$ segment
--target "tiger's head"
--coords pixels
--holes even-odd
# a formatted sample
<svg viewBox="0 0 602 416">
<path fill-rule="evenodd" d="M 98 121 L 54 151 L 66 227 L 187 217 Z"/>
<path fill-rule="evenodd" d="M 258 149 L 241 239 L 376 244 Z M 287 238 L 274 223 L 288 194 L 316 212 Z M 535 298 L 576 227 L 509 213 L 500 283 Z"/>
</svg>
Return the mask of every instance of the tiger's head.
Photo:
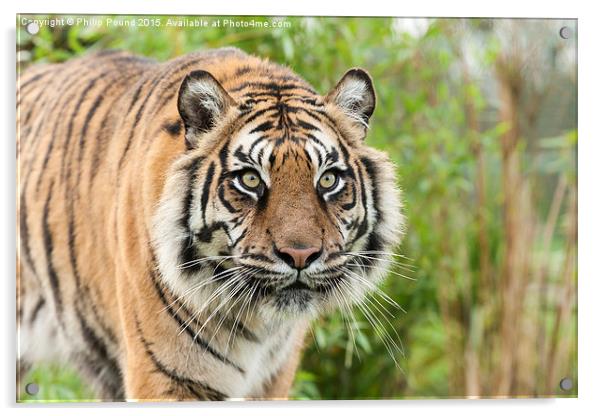
<svg viewBox="0 0 602 416">
<path fill-rule="evenodd" d="M 361 300 L 367 292 L 373 290 L 386 273 L 389 253 L 401 238 L 403 223 L 399 191 L 396 186 L 394 167 L 385 154 L 367 146 L 365 142 L 369 120 L 375 108 L 376 98 L 370 75 L 360 69 L 350 69 L 326 96 L 318 95 L 311 86 L 287 69 L 273 65 L 266 70 L 265 61 L 256 80 L 247 73 L 247 81 L 218 79 L 207 71 L 195 71 L 187 75 L 181 85 L 177 101 L 178 111 L 185 129 L 186 152 L 171 168 L 154 221 L 154 242 L 162 276 L 173 290 L 201 309 L 241 310 L 246 308 L 266 320 L 310 317 L 334 307 L 347 307 Z"/>
</svg>

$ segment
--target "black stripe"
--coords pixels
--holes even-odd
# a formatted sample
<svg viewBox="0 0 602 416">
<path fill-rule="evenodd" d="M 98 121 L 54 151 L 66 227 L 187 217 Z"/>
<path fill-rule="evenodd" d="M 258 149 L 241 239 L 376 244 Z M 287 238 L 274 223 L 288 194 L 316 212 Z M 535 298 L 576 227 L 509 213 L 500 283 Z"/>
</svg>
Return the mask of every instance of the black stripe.
<svg viewBox="0 0 602 416">
<path fill-rule="evenodd" d="M 55 110 L 63 96 L 58 96 L 51 94 L 47 90 L 40 104 L 41 114 L 37 119 L 37 123 L 34 124 L 28 134 L 28 142 L 34 142 L 34 149 L 30 153 L 29 163 L 28 166 L 30 172 L 36 158 L 35 157 L 38 153 L 38 149 L 43 140 L 36 140 L 38 137 L 41 129 L 46 126 L 47 116 L 49 114 L 54 114 Z M 52 109 L 47 106 L 53 102 Z M 25 143 L 23 140 L 21 144 Z"/>
<path fill-rule="evenodd" d="M 225 233 L 230 241 L 232 241 L 229 231 L 225 223 L 221 221 L 219 221 L 207 226 L 202 227 L 200 230 L 195 233 L 196 237 L 202 242 L 207 243 L 211 241 L 213 237 L 213 235 L 216 231 L 221 230 Z"/>
<path fill-rule="evenodd" d="M 232 248 L 236 247 L 239 243 L 245 237 L 247 233 L 247 229 L 243 230 L 237 239 L 231 244 Z"/>
<path fill-rule="evenodd" d="M 333 146 L 330 151 L 330 152 L 327 153 L 326 157 L 326 161 L 333 163 L 333 164 L 339 161 L 339 154 L 334 146 Z"/>
<path fill-rule="evenodd" d="M 252 71 L 257 69 L 256 67 L 252 67 L 249 65 L 244 65 L 242 66 L 237 68 L 234 73 L 234 77 L 239 77 Z"/>
<path fill-rule="evenodd" d="M 182 124 L 180 120 L 175 120 L 173 121 L 167 121 L 163 124 L 162 129 L 169 134 L 174 137 L 179 137 L 180 134 L 182 130 Z"/>
<path fill-rule="evenodd" d="M 312 168 L 312 164 L 311 164 L 313 160 L 310 153 L 307 149 L 308 148 L 303 147 L 303 151 L 305 155 L 306 159 L 306 162 L 309 169 L 310 171 Z M 320 163 L 319 161 L 318 166 L 321 166 L 321 162 Z M 319 152 L 317 152 L 318 154 L 319 156 Z"/>
<path fill-rule="evenodd" d="M 301 128 L 306 129 L 312 131 L 320 131 L 320 129 L 314 125 L 310 123 L 304 121 L 298 118 L 297 123 Z"/>
<path fill-rule="evenodd" d="M 32 105 L 27 112 L 23 121 L 22 120 L 22 125 L 27 125 L 31 119 L 31 117 L 35 112 L 36 109 L 37 111 L 37 105 L 40 105 L 40 100 L 43 95 L 48 92 L 46 89 L 41 89 L 39 93 L 34 97 L 32 101 Z"/>
<path fill-rule="evenodd" d="M 43 240 L 46 258 L 48 276 L 53 295 L 55 305 L 57 312 L 58 319 L 62 324 L 62 319 L 63 305 L 60 290 L 60 285 L 58 276 L 54 266 L 54 263 L 52 255 L 53 249 L 53 245 L 52 236 L 48 220 L 49 220 L 50 210 L 50 203 L 53 192 L 54 180 L 52 180 L 49 187 L 47 197 L 43 209 L 42 222 Z"/>
<path fill-rule="evenodd" d="M 259 132 L 264 132 L 273 128 L 273 124 L 271 121 L 267 121 L 262 123 L 257 126 L 252 130 L 251 130 L 249 134 L 253 134 Z"/>
<path fill-rule="evenodd" d="M 313 109 L 319 114 L 326 119 L 326 123 L 334 132 L 338 134 L 338 125 L 336 121 L 326 112 L 326 110 L 316 108 L 317 109 Z"/>
<path fill-rule="evenodd" d="M 20 219 L 20 240 L 25 260 L 31 268 L 34 275 L 37 276 L 38 274 L 31 254 L 30 239 L 29 229 L 27 221 L 27 206 L 25 192 L 26 192 L 27 182 L 26 182 L 23 187 L 21 191 L 20 200 Z"/>
<path fill-rule="evenodd" d="M 216 359 L 223 363 L 228 365 L 235 369 L 242 374 L 246 374 L 242 368 L 214 349 L 196 332 L 191 329 L 189 324 L 184 320 L 182 319 L 177 310 L 174 309 L 173 304 L 167 301 L 162 285 L 159 281 L 158 275 L 156 276 L 154 267 L 149 267 L 149 273 L 153 282 L 157 294 L 161 300 L 165 307 L 165 309 L 176 322 L 180 328 L 184 328 L 186 333 L 189 335 L 193 342 L 212 355 Z"/>
<path fill-rule="evenodd" d="M 360 238 L 365 235 L 368 229 L 368 215 L 367 196 L 365 186 L 366 186 L 363 180 L 363 177 L 361 173 L 361 169 L 358 163 L 355 163 L 356 167 L 358 171 L 358 175 L 357 175 L 360 186 L 360 190 L 361 200 L 364 210 L 364 215 L 362 220 L 358 227 L 357 232 L 353 240 L 353 244 Z"/>
<path fill-rule="evenodd" d="M 206 174 L 201 196 L 201 210 L 203 221 L 205 225 L 207 224 L 206 219 L 206 210 L 208 202 L 211 184 L 213 180 L 215 172 L 215 162 L 211 162 L 209 166 Z"/>
<path fill-rule="evenodd" d="M 250 152 L 247 153 L 243 151 L 243 147 L 241 144 L 234 152 L 233 156 L 239 161 L 244 164 L 249 163 L 251 163 L 249 158 L 248 155 L 250 155 Z"/>
<path fill-rule="evenodd" d="M 67 229 L 68 243 L 68 251 L 70 264 L 75 278 L 76 288 L 78 292 L 81 290 L 81 276 L 78 268 L 76 252 L 76 241 L 75 218 L 74 202 L 71 196 L 70 187 L 67 185 L 66 194 L 66 198 L 68 225 Z"/>
<path fill-rule="evenodd" d="M 320 105 L 317 100 L 313 99 L 314 93 L 306 95 L 302 92 L 294 92 L 272 91 L 249 91 L 244 93 L 244 95 L 247 99 L 259 101 L 261 102 L 266 101 L 277 101 L 281 103 L 293 101 L 300 101 L 311 105 L 317 107 Z"/>
<path fill-rule="evenodd" d="M 183 200 L 184 209 L 181 217 L 179 222 L 181 228 L 185 231 L 189 231 L 189 225 L 188 221 L 190 216 L 190 211 L 192 208 L 193 195 L 194 195 L 193 189 L 197 179 L 198 171 L 201 165 L 205 158 L 204 157 L 200 157 L 192 161 L 190 165 L 184 168 L 187 172 L 187 176 L 188 180 L 184 199 Z"/>
<path fill-rule="evenodd" d="M 377 173 L 376 167 L 373 161 L 367 157 L 362 157 L 360 160 L 364 167 L 372 185 L 372 194 L 373 208 L 376 213 L 375 220 L 375 224 L 378 224 L 382 218 L 382 214 L 379 208 L 380 206 L 380 196 L 378 188 L 376 184 L 378 172 Z M 369 236 L 366 250 L 373 251 L 381 251 L 384 247 L 384 243 L 382 237 L 373 229 Z"/>
<path fill-rule="evenodd" d="M 190 165 L 182 168 L 186 170 L 188 179 L 186 189 L 183 200 L 183 206 L 182 213 L 179 219 L 179 224 L 182 231 L 189 235 L 188 239 L 182 241 L 182 247 L 180 250 L 180 259 L 182 264 L 189 263 L 197 258 L 197 252 L 189 226 L 189 217 L 190 217 L 193 204 L 194 186 L 200 166 L 204 159 L 202 156 L 201 158 L 195 159 Z M 200 268 L 200 264 L 196 264 L 186 268 L 185 272 L 194 273 Z"/>
<path fill-rule="evenodd" d="M 240 110 L 243 115 L 247 116 L 250 114 L 252 115 L 255 105 L 262 103 L 273 102 L 273 97 L 268 97 L 260 99 L 253 98 L 245 96 L 243 96 L 238 106 L 239 112 Z"/>
<path fill-rule="evenodd" d="M 199 400 L 224 400 L 228 397 L 224 393 L 211 387 L 205 383 L 182 376 L 177 374 L 175 370 L 169 368 L 159 360 L 151 348 L 152 344 L 145 338 L 138 317 L 134 316 L 139 339 L 143 344 L 146 353 L 153 363 L 158 371 L 169 378 L 173 382 L 183 387 L 188 392 Z"/>
<path fill-rule="evenodd" d="M 230 92 L 238 92 L 247 88 L 253 88 L 257 90 L 277 92 L 293 89 L 297 89 L 301 90 L 306 91 L 312 94 L 317 94 L 314 90 L 308 87 L 298 84 L 292 83 L 284 84 L 280 84 L 273 82 L 245 82 L 235 87 L 227 89 Z"/>
<path fill-rule="evenodd" d="M 257 161 L 260 166 L 263 166 L 263 159 L 265 147 L 264 147 L 258 152 L 257 157 Z"/>
<path fill-rule="evenodd" d="M 288 111 L 292 112 L 296 112 L 300 111 L 309 116 L 313 119 L 319 122 L 322 122 L 323 120 L 311 110 L 307 108 L 288 105 Z"/>
<path fill-rule="evenodd" d="M 285 110 L 286 109 L 286 105 L 280 101 L 277 106 L 278 106 L 279 115 L 278 119 L 278 123 L 277 127 L 280 129 L 285 128 L 284 134 L 287 139 L 290 134 L 289 130 L 288 129 L 290 125 L 290 119 L 288 115 Z"/>
<path fill-rule="evenodd" d="M 243 124 L 248 124 L 252 122 L 262 115 L 271 111 L 277 111 L 277 109 L 274 105 L 269 107 L 265 108 L 252 112 L 243 122 Z"/>
<path fill-rule="evenodd" d="M 55 68 L 50 67 L 52 68 L 46 68 L 46 70 L 28 79 L 24 82 L 19 85 L 19 91 L 21 95 L 23 93 L 21 92 L 31 84 L 39 80 L 53 72 Z"/>
<path fill-rule="evenodd" d="M 312 134 L 307 134 L 307 138 L 322 148 L 326 154 L 328 152 L 326 146 L 318 139 Z"/>
<path fill-rule="evenodd" d="M 150 79 L 141 79 L 138 81 L 138 85 L 132 96 L 132 99 L 128 108 L 126 112 L 126 116 L 130 114 L 138 100 L 143 87 L 152 79 L 148 78 Z"/>
<path fill-rule="evenodd" d="M 220 175 L 219 182 L 223 182 L 226 178 L 227 173 L 227 163 L 229 154 L 229 150 L 230 140 L 226 140 L 219 152 L 220 168 L 221 172 Z"/>
<path fill-rule="evenodd" d="M 179 80 L 173 81 L 164 88 L 164 91 L 171 91 L 169 94 L 157 100 L 158 104 L 154 105 L 151 111 L 155 115 L 159 109 L 163 109 L 167 106 L 168 102 L 174 98 L 178 91 L 175 87 L 183 82 L 180 78 Z"/>
<path fill-rule="evenodd" d="M 150 96 L 159 82 L 159 78 L 155 75 L 155 78 L 149 78 L 140 80 L 139 85 L 135 92 L 129 108 L 126 114 L 129 115 L 138 101 L 142 88 L 152 81 L 152 84 L 149 92 L 139 107 L 134 119 L 125 147 L 120 157 L 118 164 L 118 171 L 119 173 L 131 146 L 131 144 L 143 111 Z"/>
<path fill-rule="evenodd" d="M 38 314 L 42 308 L 45 304 L 45 299 L 41 296 L 40 296 L 31 313 L 29 321 L 30 325 L 31 325 L 36 321 Z"/>
<path fill-rule="evenodd" d="M 265 262 L 270 264 L 274 264 L 274 261 L 272 260 L 268 257 L 264 255 L 258 254 L 247 254 L 243 257 L 246 258 L 248 258 L 259 261 Z"/>
<path fill-rule="evenodd" d="M 262 136 L 258 138 L 251 144 L 248 153 L 250 156 L 253 152 L 256 146 L 260 144 L 262 142 L 268 138 L 266 136 Z"/>
<path fill-rule="evenodd" d="M 93 299 L 95 298 L 90 292 L 89 286 L 85 285 L 83 289 L 85 293 L 85 299 L 90 300 L 84 305 L 84 307 L 88 306 L 91 311 L 95 321 L 102 330 L 111 343 L 114 345 L 118 343 L 117 337 L 111 328 L 107 326 L 104 320 L 101 316 L 99 312 L 95 302 Z M 80 299 L 84 299 L 83 295 Z"/>
<path fill-rule="evenodd" d="M 376 167 L 373 161 L 367 157 L 363 157 L 359 159 L 364 166 L 364 167 L 372 185 L 372 199 L 374 207 L 376 214 L 376 223 L 380 222 L 382 217 L 381 213 L 379 209 L 380 203 L 380 196 L 378 188 L 376 185 L 378 175 Z"/>
<path fill-rule="evenodd" d="M 85 140 L 87 131 L 90 123 L 96 112 L 102 103 L 104 98 L 104 94 L 99 94 L 94 102 L 88 111 L 83 125 L 81 131 L 79 141 L 78 164 L 82 165 L 81 164 L 85 150 L 85 144 L 88 140 Z M 79 183 L 79 174 L 77 182 Z"/>
<path fill-rule="evenodd" d="M 123 386 L 121 382 L 121 369 L 115 357 L 111 356 L 109 352 L 106 344 L 101 337 L 99 337 L 92 327 L 88 324 L 80 310 L 75 306 L 75 310 L 83 339 L 88 347 L 86 351 L 89 363 L 93 365 L 93 367 L 96 371 L 101 372 L 104 377 L 106 377 L 105 372 L 109 373 L 111 381 L 119 381 L 119 384 L 111 386 L 111 398 L 119 398 L 123 396 Z M 94 353 L 95 359 L 89 356 Z M 100 376 L 98 373 L 94 375 Z"/>
<path fill-rule="evenodd" d="M 349 166 L 350 151 L 349 150 L 346 143 L 339 136 L 338 138 L 339 146 L 343 154 L 343 159 L 346 165 Z M 351 173 L 353 174 L 353 172 L 351 169 Z"/>
<path fill-rule="evenodd" d="M 366 250 L 371 251 L 382 251 L 384 247 L 384 243 L 382 239 L 374 229 L 370 234 L 368 239 L 368 243 L 366 247 Z"/>
<path fill-rule="evenodd" d="M 160 93 L 156 101 L 156 104 L 152 107 L 151 112 L 155 115 L 159 109 L 164 109 L 169 101 L 174 98 L 179 91 L 178 87 L 182 82 L 184 78 L 178 78 L 172 81 L 163 88 L 161 92 L 168 92 L 168 94 L 164 95 Z"/>
<path fill-rule="evenodd" d="M 202 267 L 201 263 L 195 260 L 199 260 L 199 254 L 192 233 L 188 233 L 188 238 L 183 241 L 182 247 L 179 251 L 180 255 L 180 263 L 182 264 L 183 270 L 180 272 L 184 275 L 194 276 L 200 271 Z"/>
<path fill-rule="evenodd" d="M 349 210 L 353 209 L 356 205 L 357 201 L 357 193 L 355 184 L 351 181 L 352 197 L 352 198 L 351 202 L 343 204 L 342 207 L 345 210 Z"/>
<path fill-rule="evenodd" d="M 240 211 L 238 210 L 232 206 L 228 200 L 226 199 L 225 194 L 224 184 L 221 184 L 218 188 L 218 196 L 223 206 L 227 209 L 229 213 L 236 213 Z"/>
</svg>

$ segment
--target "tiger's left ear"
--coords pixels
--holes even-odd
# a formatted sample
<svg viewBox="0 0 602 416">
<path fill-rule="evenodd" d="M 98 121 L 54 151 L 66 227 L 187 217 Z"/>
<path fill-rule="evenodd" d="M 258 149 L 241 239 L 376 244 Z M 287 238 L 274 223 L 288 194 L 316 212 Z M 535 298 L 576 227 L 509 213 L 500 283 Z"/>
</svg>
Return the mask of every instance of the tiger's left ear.
<svg viewBox="0 0 602 416">
<path fill-rule="evenodd" d="M 184 123 L 186 132 L 186 144 L 189 149 L 196 147 L 199 136 L 212 130 L 219 122 L 221 118 L 225 115 L 229 108 L 235 105 L 235 101 L 215 78 L 208 71 L 198 70 L 188 74 L 183 81 L 180 87 L 178 99 L 178 111 Z"/>
<path fill-rule="evenodd" d="M 335 87 L 326 97 L 326 102 L 330 102 L 340 107 L 351 119 L 367 128 L 369 120 L 375 108 L 376 102 L 376 97 L 371 78 L 367 72 L 358 68 L 348 70 Z"/>
</svg>

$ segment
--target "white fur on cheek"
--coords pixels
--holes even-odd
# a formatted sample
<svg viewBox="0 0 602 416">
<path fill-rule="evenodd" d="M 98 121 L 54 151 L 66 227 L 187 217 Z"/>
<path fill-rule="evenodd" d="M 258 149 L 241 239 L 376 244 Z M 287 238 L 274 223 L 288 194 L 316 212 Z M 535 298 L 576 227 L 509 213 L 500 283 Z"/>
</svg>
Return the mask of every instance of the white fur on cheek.
<svg viewBox="0 0 602 416">
<path fill-rule="evenodd" d="M 180 271 L 179 256 L 183 242 L 189 238 L 188 231 L 180 226 L 177 222 L 183 215 L 183 201 L 182 190 L 187 189 L 189 180 L 184 170 L 180 170 L 168 178 L 160 203 L 153 219 L 153 244 L 157 256 L 158 266 L 162 277 L 171 289 L 178 293 L 183 291 L 187 288 L 183 283 Z"/>
</svg>

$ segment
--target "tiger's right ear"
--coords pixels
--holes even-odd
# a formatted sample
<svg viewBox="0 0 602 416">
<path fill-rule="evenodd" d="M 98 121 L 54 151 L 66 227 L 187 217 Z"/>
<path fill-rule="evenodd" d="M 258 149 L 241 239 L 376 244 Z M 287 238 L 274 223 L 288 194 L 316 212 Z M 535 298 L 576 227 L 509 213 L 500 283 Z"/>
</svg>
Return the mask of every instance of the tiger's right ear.
<svg viewBox="0 0 602 416">
<path fill-rule="evenodd" d="M 218 81 L 208 71 L 198 70 L 192 72 L 187 75 L 180 86 L 178 100 L 178 111 L 184 123 L 186 134 L 186 144 L 189 149 L 196 147 L 198 141 L 198 137 L 214 128 L 230 107 L 236 104 L 235 100 L 231 97 Z"/>
</svg>

